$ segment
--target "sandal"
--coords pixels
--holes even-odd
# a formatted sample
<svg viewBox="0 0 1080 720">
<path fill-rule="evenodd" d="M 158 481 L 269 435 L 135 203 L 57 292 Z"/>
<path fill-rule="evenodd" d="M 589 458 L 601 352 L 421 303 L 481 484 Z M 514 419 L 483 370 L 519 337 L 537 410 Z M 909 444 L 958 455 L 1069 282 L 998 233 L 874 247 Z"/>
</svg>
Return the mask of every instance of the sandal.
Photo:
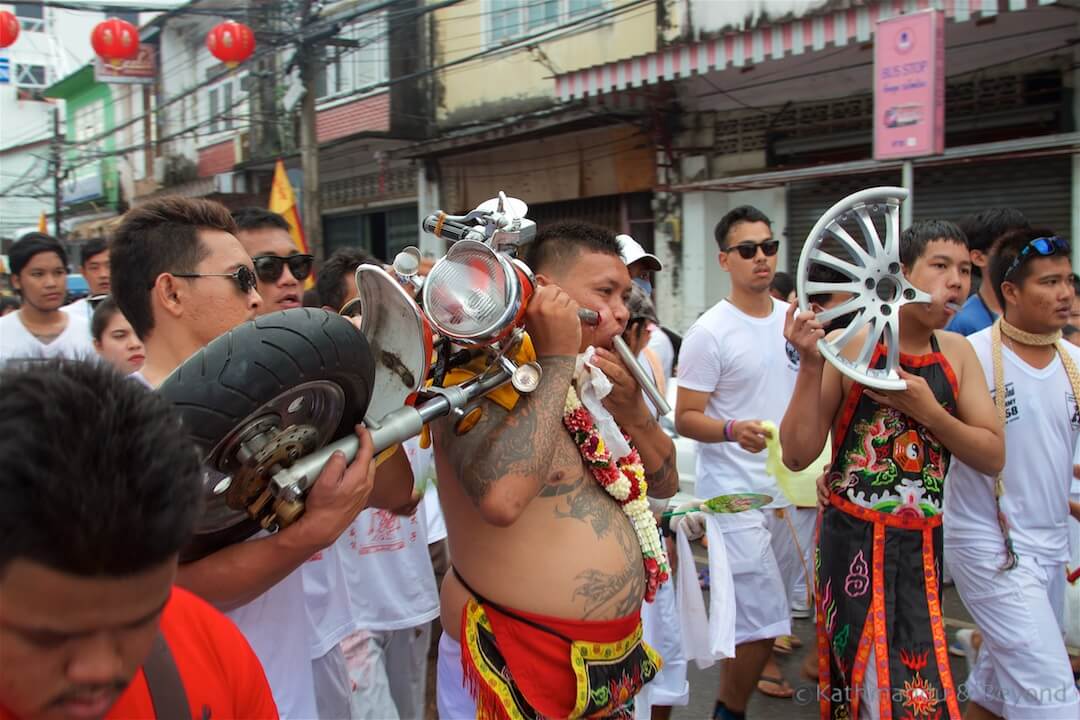
<svg viewBox="0 0 1080 720">
<path fill-rule="evenodd" d="M 781 699 L 791 699 L 794 695 L 794 691 L 787 683 L 783 677 L 766 676 L 762 675 L 757 684 L 757 689 L 765 695 L 771 697 Z M 768 686 L 775 686 L 779 690 L 773 690 Z"/>
<path fill-rule="evenodd" d="M 773 648 L 774 652 L 785 655 L 791 655 L 793 651 L 801 648 L 803 644 L 796 636 L 790 635 L 785 635 L 775 638 Z"/>
</svg>

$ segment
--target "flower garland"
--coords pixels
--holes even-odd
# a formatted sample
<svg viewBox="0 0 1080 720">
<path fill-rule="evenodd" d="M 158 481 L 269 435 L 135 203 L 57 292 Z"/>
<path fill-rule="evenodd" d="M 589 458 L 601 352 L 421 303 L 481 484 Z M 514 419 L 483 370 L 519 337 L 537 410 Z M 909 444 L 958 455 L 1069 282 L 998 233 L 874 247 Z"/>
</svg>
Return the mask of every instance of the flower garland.
<svg viewBox="0 0 1080 720">
<path fill-rule="evenodd" d="M 563 421 L 597 482 L 617 501 L 634 526 L 642 553 L 646 580 L 645 601 L 652 602 L 659 586 L 669 578 L 670 566 L 657 529 L 655 519 L 647 502 L 647 483 L 642 462 L 637 450 L 632 444 L 630 453 L 615 462 L 596 429 L 594 418 L 581 403 L 575 390 L 572 386 L 566 397 Z M 630 438 L 623 433 L 629 443 Z"/>
</svg>

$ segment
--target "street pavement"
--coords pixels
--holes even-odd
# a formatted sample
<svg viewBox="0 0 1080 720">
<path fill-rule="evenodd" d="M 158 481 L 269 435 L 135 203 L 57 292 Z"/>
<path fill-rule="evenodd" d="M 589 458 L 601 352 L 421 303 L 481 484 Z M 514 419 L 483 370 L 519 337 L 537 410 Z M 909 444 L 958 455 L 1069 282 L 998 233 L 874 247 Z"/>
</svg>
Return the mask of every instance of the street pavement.
<svg viewBox="0 0 1080 720">
<path fill-rule="evenodd" d="M 755 691 L 748 708 L 747 720 L 808 720 L 820 717 L 816 700 L 816 684 L 802 676 L 801 668 L 805 655 L 814 649 L 814 626 L 811 620 L 793 620 L 792 630 L 803 643 L 803 647 L 788 656 L 778 656 L 778 662 L 785 677 L 796 692 L 795 698 L 786 700 L 771 698 Z M 684 707 L 676 707 L 672 714 L 673 720 L 706 720 L 712 717 L 720 676 L 719 663 L 706 670 L 699 670 L 694 663 L 690 663 L 688 678 L 691 690 L 689 704 Z M 971 626 L 970 618 L 953 587 L 945 587 L 943 604 L 950 643 L 958 629 Z M 967 674 L 966 663 L 963 658 L 950 656 L 954 679 L 958 683 L 963 682 Z"/>
</svg>

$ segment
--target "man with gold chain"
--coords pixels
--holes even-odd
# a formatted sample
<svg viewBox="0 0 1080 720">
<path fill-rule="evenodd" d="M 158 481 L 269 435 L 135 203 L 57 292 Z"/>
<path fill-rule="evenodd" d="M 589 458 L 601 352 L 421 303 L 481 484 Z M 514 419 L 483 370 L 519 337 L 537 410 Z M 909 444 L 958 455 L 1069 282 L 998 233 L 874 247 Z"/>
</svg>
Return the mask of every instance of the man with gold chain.
<svg viewBox="0 0 1080 720">
<path fill-rule="evenodd" d="M 944 551 L 960 595 L 985 638 L 967 683 L 970 700 L 966 718 L 1080 718 L 1080 703 L 1063 640 L 1065 564 L 1068 559 L 1069 494 L 1075 445 L 1080 434 L 1080 372 L 1080 350 L 1061 339 L 1061 330 L 1068 322 L 1073 296 L 1069 243 L 1045 230 L 1015 230 L 996 241 L 987 278 L 1004 312 L 992 326 L 969 337 L 994 395 L 997 414 L 1005 425 L 1006 465 L 997 478 L 981 473 L 956 458 L 945 485 Z"/>
</svg>

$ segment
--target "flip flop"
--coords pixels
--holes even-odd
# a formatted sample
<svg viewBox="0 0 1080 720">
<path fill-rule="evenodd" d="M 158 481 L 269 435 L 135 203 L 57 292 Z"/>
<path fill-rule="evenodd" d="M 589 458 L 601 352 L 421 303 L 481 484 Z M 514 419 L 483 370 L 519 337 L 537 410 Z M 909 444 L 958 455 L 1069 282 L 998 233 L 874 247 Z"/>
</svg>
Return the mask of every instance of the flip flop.
<svg viewBox="0 0 1080 720">
<path fill-rule="evenodd" d="M 761 675 L 757 684 L 757 689 L 765 695 L 771 697 L 779 699 L 791 699 L 794 695 L 794 690 L 789 686 L 784 678 L 778 677 Z M 767 689 L 768 685 L 776 686 L 781 690 L 775 690 Z"/>
<path fill-rule="evenodd" d="M 774 641 L 773 651 L 786 656 L 792 654 L 794 650 L 800 649 L 803 645 L 801 641 L 795 636 L 791 635 L 778 636 Z"/>
</svg>

